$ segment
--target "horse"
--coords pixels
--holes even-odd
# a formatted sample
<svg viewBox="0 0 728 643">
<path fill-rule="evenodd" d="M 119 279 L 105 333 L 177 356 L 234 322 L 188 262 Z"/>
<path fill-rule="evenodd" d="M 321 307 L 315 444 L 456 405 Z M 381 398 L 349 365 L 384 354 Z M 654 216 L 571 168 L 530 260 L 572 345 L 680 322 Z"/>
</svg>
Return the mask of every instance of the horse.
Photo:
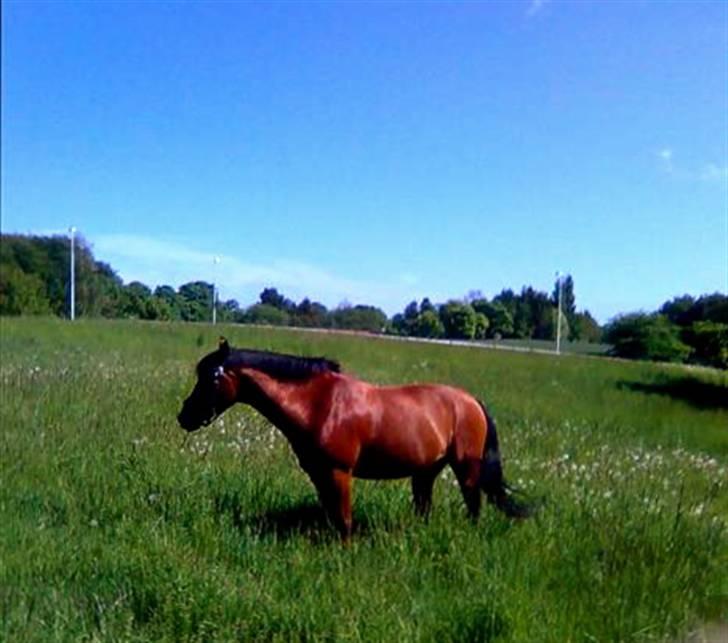
<svg viewBox="0 0 728 643">
<path fill-rule="evenodd" d="M 430 513 L 434 481 L 448 464 L 456 476 L 468 513 L 473 520 L 477 519 L 481 508 L 481 492 L 485 493 L 489 502 L 509 516 L 519 518 L 528 516 L 528 508 L 515 500 L 503 476 L 496 425 L 484 404 L 462 389 L 444 385 L 422 384 L 399 386 L 377 386 L 344 373 L 337 362 L 325 358 L 302 357 L 260 350 L 234 349 L 221 337 L 218 349 L 203 357 L 196 366 L 197 381 L 177 417 L 180 426 L 189 433 L 208 425 L 237 401 L 252 406 L 281 431 L 289 442 L 302 468 L 311 479 L 323 507 L 345 542 L 352 534 L 352 479 L 392 479 L 410 477 L 415 511 L 425 517 Z"/>
</svg>

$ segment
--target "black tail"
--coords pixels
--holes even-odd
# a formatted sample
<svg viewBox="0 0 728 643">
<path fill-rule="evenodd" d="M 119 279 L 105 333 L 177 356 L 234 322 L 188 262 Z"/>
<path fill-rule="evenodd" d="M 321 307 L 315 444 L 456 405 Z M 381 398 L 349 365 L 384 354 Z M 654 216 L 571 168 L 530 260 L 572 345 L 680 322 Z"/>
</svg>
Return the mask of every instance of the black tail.
<svg viewBox="0 0 728 643">
<path fill-rule="evenodd" d="M 495 422 L 486 409 L 485 405 L 479 401 L 487 422 L 487 430 L 481 469 L 481 487 L 486 494 L 489 502 L 493 504 L 500 510 L 510 517 L 519 518 L 526 518 L 532 514 L 532 509 L 527 505 L 516 500 L 513 496 L 513 491 L 504 480 L 500 456 L 498 437 Z"/>
</svg>

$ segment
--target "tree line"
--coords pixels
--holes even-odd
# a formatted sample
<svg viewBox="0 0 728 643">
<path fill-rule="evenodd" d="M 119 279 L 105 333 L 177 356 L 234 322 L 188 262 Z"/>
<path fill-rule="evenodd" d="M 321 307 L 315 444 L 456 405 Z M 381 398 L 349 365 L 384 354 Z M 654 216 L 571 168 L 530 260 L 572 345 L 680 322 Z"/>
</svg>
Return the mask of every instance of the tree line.
<svg viewBox="0 0 728 643">
<path fill-rule="evenodd" d="M 662 305 L 659 310 L 651 313 L 639 312 L 618 316 L 605 327 L 604 340 L 612 346 L 612 354 L 625 358 L 700 364 L 728 370 L 728 296 L 716 293 L 697 298 L 687 295 L 676 297 Z"/>
<path fill-rule="evenodd" d="M 465 300 L 452 300 L 436 306 L 427 297 L 420 302 L 413 301 L 405 307 L 404 311 L 395 315 L 391 321 L 391 331 L 401 335 L 434 338 L 477 339 L 528 339 L 555 340 L 557 330 L 559 286 L 561 290 L 561 335 L 563 339 L 597 342 L 601 339 L 601 327 L 588 311 L 576 311 L 573 278 L 568 274 L 560 283 L 556 283 L 551 295 L 525 285 L 519 294 L 510 289 L 504 289 L 490 301 L 478 291 L 470 293 Z"/>
<path fill-rule="evenodd" d="M 319 302 L 306 298 L 296 303 L 271 286 L 262 291 L 257 302 L 245 309 L 234 299 L 216 302 L 216 316 L 222 322 L 347 329 L 431 338 L 472 339 L 500 338 L 553 339 L 556 331 L 556 289 L 551 296 L 525 286 L 519 295 L 510 290 L 504 290 L 491 301 L 475 292 L 463 301 L 453 300 L 435 306 L 427 297 L 420 302 L 413 301 L 391 319 L 380 309 L 373 306 L 343 304 L 332 310 Z M 169 285 L 158 285 L 154 290 L 137 280 L 125 284 L 109 265 L 95 259 L 87 242 L 80 236 L 76 242 L 75 262 L 76 278 L 76 311 L 79 316 L 129 318 L 178 321 L 210 321 L 213 303 L 213 285 L 205 281 L 188 282 L 176 289 Z M 0 315 L 43 314 L 66 315 L 68 310 L 70 249 L 68 237 L 44 237 L 3 234 L 0 249 Z M 573 279 L 567 277 L 562 284 L 562 337 L 599 341 L 601 329 L 588 312 L 576 313 Z"/>
<path fill-rule="evenodd" d="M 333 309 L 306 297 L 297 303 L 270 287 L 263 289 L 257 302 L 244 308 L 234 299 L 216 302 L 217 319 L 223 322 L 356 330 L 416 337 L 475 340 L 554 340 L 559 329 L 563 340 L 601 342 L 612 344 L 612 355 L 630 358 L 699 363 L 728 368 L 728 297 L 720 294 L 706 295 L 696 299 L 687 295 L 668 301 L 655 313 L 634 313 L 617 317 L 603 329 L 587 310 L 577 311 L 573 277 L 566 275 L 549 294 L 525 285 L 519 293 L 506 288 L 490 300 L 475 290 L 464 299 L 435 304 L 427 298 L 411 302 L 391 319 L 375 306 L 342 304 Z M 192 281 L 178 287 L 162 284 L 153 289 L 135 280 L 126 285 L 109 264 L 96 260 L 87 242 L 80 236 L 76 242 L 76 309 L 78 316 L 202 322 L 211 320 L 214 285 L 205 281 Z M 68 315 L 70 239 L 60 236 L 0 235 L 0 315 Z M 562 315 L 557 314 L 559 295 Z"/>
<path fill-rule="evenodd" d="M 153 289 L 137 280 L 126 284 L 108 264 L 95 259 L 87 241 L 77 236 L 75 248 L 75 308 L 78 316 L 202 322 L 211 320 L 213 301 L 213 284 L 201 280 L 185 283 L 176 289 L 169 285 L 160 285 Z M 0 315 L 68 315 L 69 286 L 70 240 L 63 236 L 0 235 Z M 235 299 L 215 302 L 218 321 L 232 323 L 250 323 L 346 329 L 382 332 L 387 329 L 388 319 L 384 312 L 373 306 L 344 304 L 330 311 L 321 303 L 306 298 L 297 304 L 277 292 L 276 288 L 265 288 L 256 303 L 244 309 Z"/>
</svg>

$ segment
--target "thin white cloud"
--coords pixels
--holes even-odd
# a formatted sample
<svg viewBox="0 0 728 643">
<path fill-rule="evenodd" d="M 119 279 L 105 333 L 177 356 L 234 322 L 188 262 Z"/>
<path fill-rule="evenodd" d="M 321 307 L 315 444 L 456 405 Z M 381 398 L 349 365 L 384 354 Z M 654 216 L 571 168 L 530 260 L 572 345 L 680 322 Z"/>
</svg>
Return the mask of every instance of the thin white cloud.
<svg viewBox="0 0 728 643">
<path fill-rule="evenodd" d="M 237 298 L 242 305 L 250 305 L 263 287 L 273 286 L 287 296 L 297 300 L 306 297 L 320 301 L 331 308 L 344 301 L 376 305 L 391 314 L 402 308 L 406 302 L 419 295 L 416 276 L 406 273 L 386 283 L 346 277 L 308 263 L 290 259 L 277 259 L 267 263 L 248 262 L 233 256 L 193 249 L 183 244 L 136 235 L 117 234 L 96 236 L 91 240 L 96 259 L 109 263 L 126 282 L 138 280 L 152 287 L 163 284 L 175 286 L 194 280 L 216 281 L 223 298 Z M 217 256 L 220 263 L 214 263 Z"/>
<path fill-rule="evenodd" d="M 668 147 L 663 147 L 657 152 L 657 156 L 659 160 L 662 170 L 668 173 L 673 173 L 674 169 L 673 162 L 673 150 Z"/>
<path fill-rule="evenodd" d="M 526 16 L 530 18 L 534 16 L 540 12 L 549 0 L 531 0 L 528 7 L 526 11 Z"/>
<path fill-rule="evenodd" d="M 700 172 L 699 175 L 700 180 L 706 182 L 719 182 L 725 184 L 728 180 L 728 165 L 719 166 L 719 165 L 712 163 L 707 163 Z"/>
<path fill-rule="evenodd" d="M 658 156 L 665 162 L 672 162 L 673 153 L 672 149 L 668 148 L 663 148 L 658 152 Z"/>
<path fill-rule="evenodd" d="M 669 147 L 663 147 L 656 152 L 659 166 L 662 172 L 670 175 L 679 180 L 693 182 L 713 183 L 725 185 L 728 180 L 728 165 L 725 164 L 721 165 L 714 163 L 706 163 L 699 169 L 684 166 L 676 160 L 676 155 L 673 149 Z"/>
</svg>

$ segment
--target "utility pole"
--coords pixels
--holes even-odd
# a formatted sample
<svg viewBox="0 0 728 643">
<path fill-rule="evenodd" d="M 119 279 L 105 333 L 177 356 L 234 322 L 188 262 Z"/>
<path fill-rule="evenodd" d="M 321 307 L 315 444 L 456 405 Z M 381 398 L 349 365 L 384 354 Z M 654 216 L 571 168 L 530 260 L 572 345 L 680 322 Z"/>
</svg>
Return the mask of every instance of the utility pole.
<svg viewBox="0 0 728 643">
<path fill-rule="evenodd" d="M 70 237 L 70 320 L 75 320 L 75 236 L 76 228 L 72 225 L 69 229 Z"/>
<path fill-rule="evenodd" d="M 558 356 L 560 354 L 561 332 L 561 318 L 562 296 L 561 277 L 558 271 L 556 273 L 558 298 L 557 311 L 556 348 L 556 352 Z"/>
<path fill-rule="evenodd" d="M 220 258 L 216 255 L 213 260 L 214 270 L 213 269 L 212 308 L 212 324 L 215 325 L 217 320 L 216 312 L 217 304 L 217 289 L 216 284 L 217 270 L 217 266 L 220 262 Z"/>
</svg>

